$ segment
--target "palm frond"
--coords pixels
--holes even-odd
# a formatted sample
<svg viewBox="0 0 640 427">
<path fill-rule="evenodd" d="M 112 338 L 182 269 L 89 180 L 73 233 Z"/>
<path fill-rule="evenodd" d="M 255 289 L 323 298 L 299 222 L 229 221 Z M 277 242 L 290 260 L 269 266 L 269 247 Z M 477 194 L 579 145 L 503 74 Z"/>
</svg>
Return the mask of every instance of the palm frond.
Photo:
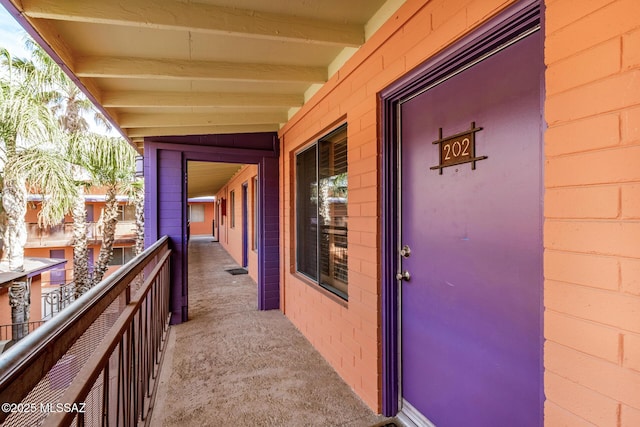
<svg viewBox="0 0 640 427">
<path fill-rule="evenodd" d="M 122 138 L 105 136 L 92 133 L 86 146 L 86 163 L 85 167 L 89 171 L 97 185 L 123 185 L 132 181 L 135 173 L 135 161 L 136 151 Z"/>
<path fill-rule="evenodd" d="M 42 150 L 36 147 L 20 151 L 16 157 L 16 166 L 20 174 L 24 176 L 31 192 L 44 195 L 42 207 L 37 220 L 41 226 L 46 226 L 59 223 L 71 209 L 78 190 L 69 172 L 69 164 L 64 156 L 58 153 Z"/>
</svg>

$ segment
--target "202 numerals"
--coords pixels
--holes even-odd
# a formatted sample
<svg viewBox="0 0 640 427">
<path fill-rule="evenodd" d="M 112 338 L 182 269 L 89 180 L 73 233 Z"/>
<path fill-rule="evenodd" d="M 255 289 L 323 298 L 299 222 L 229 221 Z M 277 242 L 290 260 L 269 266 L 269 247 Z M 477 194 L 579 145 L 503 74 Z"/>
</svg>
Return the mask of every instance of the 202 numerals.
<svg viewBox="0 0 640 427">
<path fill-rule="evenodd" d="M 463 156 L 469 156 L 470 154 L 469 150 L 470 146 L 470 142 L 469 138 L 465 138 L 461 141 L 457 140 L 443 145 L 443 150 L 445 155 L 444 160 L 446 161 L 455 158 Z"/>
</svg>

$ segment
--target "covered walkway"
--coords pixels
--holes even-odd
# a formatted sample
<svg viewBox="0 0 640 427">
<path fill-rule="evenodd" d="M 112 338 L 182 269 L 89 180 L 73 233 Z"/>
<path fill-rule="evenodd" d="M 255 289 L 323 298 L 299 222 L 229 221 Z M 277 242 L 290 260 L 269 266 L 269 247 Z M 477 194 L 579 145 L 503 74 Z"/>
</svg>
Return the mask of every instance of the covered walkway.
<svg viewBox="0 0 640 427">
<path fill-rule="evenodd" d="M 210 237 L 193 237 L 189 244 L 189 321 L 172 327 L 160 379 L 159 388 L 151 425 L 178 426 L 182 427 L 224 425 L 253 426 L 356 426 L 385 425 L 385 418 L 375 415 L 350 389 L 295 327 L 278 310 L 257 311 L 256 283 L 247 275 L 231 275 L 224 270 L 239 267 L 223 248 Z"/>
</svg>

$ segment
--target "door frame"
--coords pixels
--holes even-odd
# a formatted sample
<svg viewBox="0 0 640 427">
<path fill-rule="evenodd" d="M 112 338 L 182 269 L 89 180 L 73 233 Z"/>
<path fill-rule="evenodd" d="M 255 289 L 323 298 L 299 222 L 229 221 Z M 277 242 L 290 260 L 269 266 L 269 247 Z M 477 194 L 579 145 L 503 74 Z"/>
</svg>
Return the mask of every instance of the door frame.
<svg viewBox="0 0 640 427">
<path fill-rule="evenodd" d="M 188 161 L 254 164 L 258 166 L 259 186 L 259 206 L 261 214 L 258 220 L 258 267 L 257 300 L 258 310 L 278 309 L 280 305 L 280 271 L 271 267 L 279 264 L 280 255 L 279 236 L 279 148 L 276 132 L 259 133 L 207 135 L 145 137 L 144 147 L 145 193 L 145 214 L 147 219 L 145 229 L 145 241 L 149 244 L 167 234 L 170 238 L 173 251 L 171 258 L 171 324 L 177 324 L 188 321 L 188 263 L 186 233 L 187 184 L 186 179 Z M 161 188 L 163 181 L 170 183 L 171 188 Z"/>
<path fill-rule="evenodd" d="M 241 200 L 242 205 L 241 209 L 242 213 L 242 217 L 241 221 L 242 225 L 242 267 L 248 267 L 248 181 L 241 184 L 242 190 L 242 196 Z"/>
<path fill-rule="evenodd" d="M 396 416 L 402 407 L 401 361 L 401 315 L 400 311 L 401 289 L 395 277 L 398 271 L 401 227 L 402 185 L 400 177 L 400 136 L 401 128 L 400 105 L 514 43 L 535 31 L 542 31 L 542 6 L 540 0 L 525 0 L 510 7 L 456 43 L 392 84 L 380 93 L 382 140 L 380 156 L 382 161 L 381 172 L 381 277 L 382 383 L 382 413 L 387 416 Z M 543 130 L 541 126 L 541 141 Z"/>
</svg>

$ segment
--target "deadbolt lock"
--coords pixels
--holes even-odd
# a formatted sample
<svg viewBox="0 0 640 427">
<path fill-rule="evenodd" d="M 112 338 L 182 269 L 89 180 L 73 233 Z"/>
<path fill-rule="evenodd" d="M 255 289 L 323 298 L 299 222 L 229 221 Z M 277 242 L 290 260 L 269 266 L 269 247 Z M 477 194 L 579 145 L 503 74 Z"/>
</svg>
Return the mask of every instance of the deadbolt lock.
<svg viewBox="0 0 640 427">
<path fill-rule="evenodd" d="M 405 258 L 407 258 L 410 256 L 411 252 L 411 250 L 409 246 L 408 245 L 404 245 L 400 251 L 400 255 Z"/>
</svg>

